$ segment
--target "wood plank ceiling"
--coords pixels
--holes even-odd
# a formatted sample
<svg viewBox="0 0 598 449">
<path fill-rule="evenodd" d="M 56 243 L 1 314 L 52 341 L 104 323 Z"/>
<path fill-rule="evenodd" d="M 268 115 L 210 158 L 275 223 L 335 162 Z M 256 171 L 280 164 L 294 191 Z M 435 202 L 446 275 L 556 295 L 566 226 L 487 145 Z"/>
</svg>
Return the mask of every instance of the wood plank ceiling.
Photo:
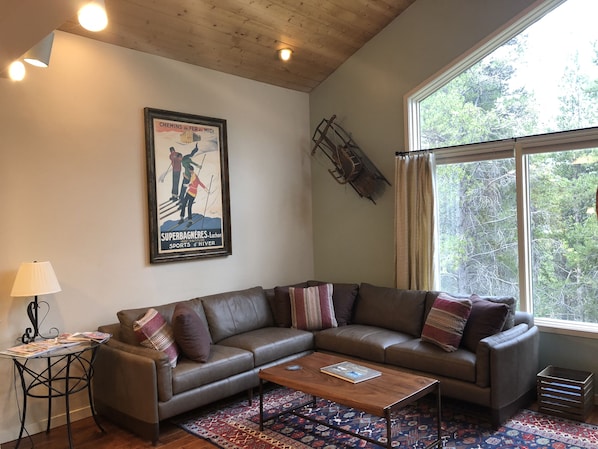
<svg viewBox="0 0 598 449">
<path fill-rule="evenodd" d="M 414 0 L 105 0 L 109 23 L 104 31 L 97 33 L 86 32 L 74 17 L 61 26 L 60 30 L 120 46 L 303 92 L 309 92 L 324 80 L 347 59 L 407 8 Z M 293 59 L 285 64 L 277 58 L 277 50 L 286 47 L 293 49 Z"/>
</svg>

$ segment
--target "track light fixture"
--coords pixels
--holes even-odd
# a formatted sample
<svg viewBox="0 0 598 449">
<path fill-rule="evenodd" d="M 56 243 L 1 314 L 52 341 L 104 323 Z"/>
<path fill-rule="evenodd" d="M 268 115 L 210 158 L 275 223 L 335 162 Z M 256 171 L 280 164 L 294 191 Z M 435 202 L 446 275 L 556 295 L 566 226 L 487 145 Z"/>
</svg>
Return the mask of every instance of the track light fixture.
<svg viewBox="0 0 598 449">
<path fill-rule="evenodd" d="M 24 61 L 28 63 L 37 67 L 48 67 L 51 54 L 54 37 L 54 32 L 52 32 L 28 51 L 24 56 Z"/>
</svg>

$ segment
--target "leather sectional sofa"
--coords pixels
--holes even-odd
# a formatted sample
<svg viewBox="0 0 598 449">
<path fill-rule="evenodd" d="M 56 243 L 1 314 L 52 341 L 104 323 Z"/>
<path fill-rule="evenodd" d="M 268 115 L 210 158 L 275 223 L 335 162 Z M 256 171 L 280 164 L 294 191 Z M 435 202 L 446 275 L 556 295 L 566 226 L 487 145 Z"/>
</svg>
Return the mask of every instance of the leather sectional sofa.
<svg viewBox="0 0 598 449">
<path fill-rule="evenodd" d="M 258 287 L 218 294 L 152 307 L 174 331 L 174 340 L 181 343 L 175 360 L 165 352 L 142 346 L 133 328 L 151 307 L 119 311 L 117 323 L 100 326 L 98 330 L 112 334 L 112 338 L 100 347 L 94 364 L 93 393 L 96 412 L 154 443 L 158 442 L 160 421 L 257 386 L 259 370 L 318 351 L 328 352 L 387 365 L 403 370 L 439 379 L 443 396 L 459 399 L 488 407 L 493 424 L 498 425 L 533 400 L 538 366 L 539 333 L 530 314 L 516 311 L 514 298 L 484 298 L 480 304 L 499 304 L 508 310 L 500 327 L 478 341 L 469 334 L 469 345 L 446 350 L 422 336 L 439 296 L 439 292 L 402 290 L 365 284 L 332 284 L 332 300 L 336 326 L 320 330 L 304 330 L 293 327 L 294 319 L 288 286 L 269 289 Z M 180 310 L 192 311 L 194 318 L 206 331 L 191 334 L 192 339 L 203 339 L 203 351 L 193 346 L 188 335 L 181 335 L 179 322 L 188 325 L 194 321 L 182 321 Z M 485 320 L 472 307 L 463 336 L 464 341 L 470 327 Z M 291 286 L 301 289 L 324 284 L 315 280 Z"/>
</svg>

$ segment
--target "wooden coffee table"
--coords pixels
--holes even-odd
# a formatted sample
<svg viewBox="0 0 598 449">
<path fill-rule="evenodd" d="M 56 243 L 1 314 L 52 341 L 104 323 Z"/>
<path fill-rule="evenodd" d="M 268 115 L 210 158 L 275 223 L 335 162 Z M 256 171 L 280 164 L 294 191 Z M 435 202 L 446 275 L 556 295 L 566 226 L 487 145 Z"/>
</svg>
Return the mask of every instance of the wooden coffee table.
<svg viewBox="0 0 598 449">
<path fill-rule="evenodd" d="M 425 447 L 441 447 L 441 407 L 440 384 L 438 380 L 411 374 L 357 360 L 317 352 L 312 354 L 283 364 L 260 370 L 260 430 L 263 430 L 263 382 L 267 381 L 311 395 L 314 403 L 318 397 L 386 419 L 387 440 L 386 445 L 387 449 L 392 449 L 392 428 L 391 413 L 431 393 L 436 393 L 438 410 L 437 419 L 437 439 Z M 320 368 L 344 361 L 350 361 L 380 371 L 381 376 L 355 384 L 320 372 Z M 327 422 L 322 422 L 300 413 L 298 409 L 307 404 L 303 404 L 293 409 L 280 413 L 275 418 L 287 412 L 349 434 L 372 443 L 383 446 L 379 441 L 339 427 Z M 286 369 L 296 365 L 301 367 L 297 370 Z"/>
</svg>

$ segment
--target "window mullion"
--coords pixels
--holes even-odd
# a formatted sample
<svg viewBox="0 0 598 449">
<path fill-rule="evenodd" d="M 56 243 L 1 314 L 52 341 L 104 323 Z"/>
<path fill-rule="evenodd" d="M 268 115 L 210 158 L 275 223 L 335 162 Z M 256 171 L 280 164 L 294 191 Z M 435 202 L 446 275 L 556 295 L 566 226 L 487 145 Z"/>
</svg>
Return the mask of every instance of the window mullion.
<svg viewBox="0 0 598 449">
<path fill-rule="evenodd" d="M 529 168 L 526 154 L 524 155 L 521 143 L 517 142 L 515 146 L 516 180 L 518 239 L 519 277 L 520 305 L 520 310 L 533 313 L 533 297 L 531 277 L 532 273 L 531 242 L 531 229 L 529 207 Z"/>
</svg>

